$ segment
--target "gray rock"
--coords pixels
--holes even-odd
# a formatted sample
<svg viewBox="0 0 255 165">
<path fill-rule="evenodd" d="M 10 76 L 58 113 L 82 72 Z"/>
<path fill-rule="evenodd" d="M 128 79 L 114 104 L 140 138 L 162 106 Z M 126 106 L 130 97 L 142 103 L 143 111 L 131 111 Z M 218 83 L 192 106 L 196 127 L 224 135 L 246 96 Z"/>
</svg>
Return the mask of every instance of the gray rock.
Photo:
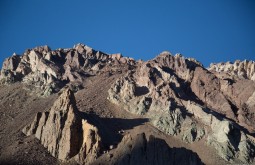
<svg viewBox="0 0 255 165">
<path fill-rule="evenodd" d="M 160 130 L 166 133 L 167 134 L 172 135 L 176 135 L 180 132 L 181 128 L 181 125 L 184 119 L 182 117 L 180 109 L 175 109 L 175 110 L 168 113 L 162 113 L 153 115 L 153 117 L 151 117 L 151 120 L 152 124 Z"/>
<path fill-rule="evenodd" d="M 254 159 L 255 155 L 255 145 L 254 141 L 250 140 L 246 135 L 242 133 L 240 142 L 238 146 L 239 152 L 238 158 L 243 162 L 246 163 L 252 163 Z"/>
<path fill-rule="evenodd" d="M 189 124 L 191 125 L 186 127 L 184 126 L 181 128 L 185 130 L 182 130 L 182 140 L 186 142 L 187 143 L 191 143 L 195 141 L 199 141 L 205 134 L 205 130 L 204 129 L 199 127 L 194 123 L 191 123 L 193 124 Z"/>
</svg>

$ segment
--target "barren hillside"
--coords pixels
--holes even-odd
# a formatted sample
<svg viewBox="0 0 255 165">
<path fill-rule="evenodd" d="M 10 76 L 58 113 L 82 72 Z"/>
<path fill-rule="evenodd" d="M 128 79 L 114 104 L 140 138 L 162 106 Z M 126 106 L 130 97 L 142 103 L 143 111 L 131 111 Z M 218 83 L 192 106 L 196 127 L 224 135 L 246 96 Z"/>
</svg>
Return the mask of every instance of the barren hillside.
<svg viewBox="0 0 255 165">
<path fill-rule="evenodd" d="M 194 59 L 184 57 L 180 54 L 173 55 L 165 51 L 148 61 L 137 61 L 131 58 L 124 57 L 120 54 L 107 54 L 93 49 L 83 44 L 77 44 L 73 48 L 52 50 L 48 46 L 44 46 L 28 49 L 21 55 L 15 54 L 4 61 L 0 77 L 0 164 L 133 164 L 209 164 L 254 163 L 255 151 L 255 84 L 254 80 L 255 70 L 255 61 L 241 61 L 213 64 L 208 69 Z"/>
</svg>

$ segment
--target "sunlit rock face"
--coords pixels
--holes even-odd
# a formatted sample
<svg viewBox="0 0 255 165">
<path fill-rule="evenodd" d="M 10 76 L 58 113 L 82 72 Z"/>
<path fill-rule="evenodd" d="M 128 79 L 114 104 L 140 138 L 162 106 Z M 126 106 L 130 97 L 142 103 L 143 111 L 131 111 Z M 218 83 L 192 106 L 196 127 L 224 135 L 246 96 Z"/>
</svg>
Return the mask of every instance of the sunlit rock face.
<svg viewBox="0 0 255 165">
<path fill-rule="evenodd" d="M 73 158 L 77 160 L 81 164 L 93 162 L 97 157 L 99 153 L 100 149 L 101 142 L 101 138 L 98 133 L 98 129 L 94 126 L 90 124 L 84 119 L 83 120 L 77 109 L 75 99 L 73 94 L 71 90 L 65 89 L 49 110 L 45 112 L 39 112 L 35 117 L 34 121 L 23 129 L 23 133 L 28 136 L 33 135 L 38 139 L 39 139 L 42 145 L 47 148 L 51 155 L 63 161 L 67 161 Z"/>
<path fill-rule="evenodd" d="M 16 82 L 21 81 L 27 84 L 31 84 L 38 87 L 42 89 L 41 95 L 47 96 L 55 92 L 58 92 L 62 87 L 68 83 L 74 83 L 78 84 L 82 82 L 88 75 L 94 74 L 101 69 L 106 65 L 111 65 L 114 63 L 121 64 L 134 65 L 135 61 L 131 58 L 124 57 L 120 54 L 106 54 L 102 52 L 93 50 L 93 49 L 85 45 L 81 44 L 76 44 L 73 48 L 52 50 L 47 46 L 36 47 L 36 48 L 27 50 L 21 55 L 17 55 L 15 54 L 4 61 L 1 71 L 0 79 L 2 84 L 8 84 Z"/>
<path fill-rule="evenodd" d="M 208 69 L 210 71 L 215 72 L 221 74 L 222 74 L 222 76 L 225 76 L 225 78 L 232 77 L 232 78 L 249 79 L 255 81 L 255 62 L 253 61 L 244 60 L 244 61 L 237 60 L 233 63 L 229 62 L 225 63 L 219 63 L 215 64 L 213 62 Z M 222 73 L 226 73 L 224 75 Z"/>
</svg>

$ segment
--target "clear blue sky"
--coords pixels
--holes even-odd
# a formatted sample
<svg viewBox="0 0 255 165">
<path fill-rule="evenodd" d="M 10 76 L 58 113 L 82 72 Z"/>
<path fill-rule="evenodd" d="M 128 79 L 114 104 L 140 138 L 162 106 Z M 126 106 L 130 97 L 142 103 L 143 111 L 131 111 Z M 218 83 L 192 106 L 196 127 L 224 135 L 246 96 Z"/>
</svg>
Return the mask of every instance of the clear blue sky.
<svg viewBox="0 0 255 165">
<path fill-rule="evenodd" d="M 73 47 L 75 43 L 83 43 L 95 49 L 108 53 L 121 53 L 125 56 L 146 60 L 151 59 L 161 52 L 165 50 L 172 52 L 172 54 L 181 53 L 186 57 L 193 57 L 207 66 L 212 62 L 229 61 L 233 61 L 237 59 L 244 59 L 255 60 L 255 0 L 143 0 L 46 0 L 0 0 L 0 61 L 2 64 L 3 59 L 12 55 L 14 51 L 19 54 L 23 53 L 25 49 L 41 45 L 49 45 L 52 49 Z"/>
</svg>

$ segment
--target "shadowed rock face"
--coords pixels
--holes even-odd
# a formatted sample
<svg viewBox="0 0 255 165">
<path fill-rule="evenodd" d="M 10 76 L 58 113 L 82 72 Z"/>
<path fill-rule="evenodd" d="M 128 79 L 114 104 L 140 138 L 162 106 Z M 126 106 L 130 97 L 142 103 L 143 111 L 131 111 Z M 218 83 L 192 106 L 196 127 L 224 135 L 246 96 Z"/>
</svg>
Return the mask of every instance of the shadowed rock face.
<svg viewBox="0 0 255 165">
<path fill-rule="evenodd" d="M 164 140 L 156 138 L 151 135 L 147 140 L 144 133 L 138 134 L 133 136 L 129 135 L 125 136 L 120 143 L 116 149 L 118 154 L 113 157 L 114 162 L 111 162 L 111 164 L 126 165 L 138 165 L 143 164 L 152 165 L 156 164 L 161 165 L 165 165 L 170 164 L 175 165 L 179 164 L 186 165 L 196 165 L 203 164 L 196 153 L 193 152 L 184 148 L 170 148 Z"/>
<path fill-rule="evenodd" d="M 23 131 L 27 136 L 32 135 L 39 139 L 43 146 L 47 148 L 50 153 L 55 157 L 63 161 L 66 161 L 74 157 L 78 162 L 83 163 L 90 163 L 96 159 L 100 149 L 101 142 L 101 138 L 98 133 L 98 129 L 94 126 L 90 124 L 85 120 L 81 118 L 79 112 L 76 107 L 75 99 L 73 93 L 69 89 L 65 89 L 62 93 L 52 106 L 49 111 L 40 113 L 37 114 L 33 122 L 25 127 Z"/>
</svg>

